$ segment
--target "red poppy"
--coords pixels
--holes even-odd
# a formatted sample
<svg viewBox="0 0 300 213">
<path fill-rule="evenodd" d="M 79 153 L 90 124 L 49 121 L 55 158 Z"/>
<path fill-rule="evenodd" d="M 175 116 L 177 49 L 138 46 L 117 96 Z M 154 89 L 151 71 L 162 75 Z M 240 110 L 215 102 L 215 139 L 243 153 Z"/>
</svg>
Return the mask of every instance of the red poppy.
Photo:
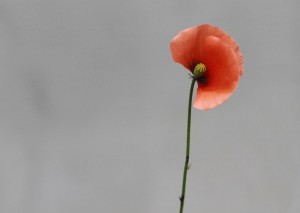
<svg viewBox="0 0 300 213">
<path fill-rule="evenodd" d="M 222 103 L 229 98 L 238 85 L 238 81 L 243 72 L 243 59 L 238 44 L 225 32 L 220 28 L 207 24 L 189 28 L 178 33 L 173 39 L 170 44 L 171 53 L 174 60 L 182 65 L 195 75 L 195 70 L 200 71 L 201 74 L 197 78 L 198 87 L 194 107 L 196 108 L 205 110 L 213 108 Z"/>
</svg>

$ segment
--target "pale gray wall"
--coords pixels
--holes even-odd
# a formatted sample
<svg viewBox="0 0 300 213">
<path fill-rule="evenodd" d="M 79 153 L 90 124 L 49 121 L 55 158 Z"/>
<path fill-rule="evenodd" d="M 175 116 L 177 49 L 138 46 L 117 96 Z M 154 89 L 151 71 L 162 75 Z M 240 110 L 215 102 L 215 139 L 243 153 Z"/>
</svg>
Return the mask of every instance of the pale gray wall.
<svg viewBox="0 0 300 213">
<path fill-rule="evenodd" d="M 296 0 L 241 1 L 235 0 L 186 1 L 172 0 L 124 0 L 0 0 L 0 213 L 79 213 L 83 212 L 128 213 L 139 213 L 178 212 L 185 147 L 187 99 L 190 81 L 186 71 L 180 65 L 173 63 L 169 49 L 169 41 L 182 29 L 204 23 L 211 23 L 224 29 L 240 44 L 245 62 L 245 70 L 238 89 L 226 103 L 210 111 L 193 110 L 192 121 L 192 132 L 191 169 L 189 175 L 185 212 L 227 213 L 300 213 L 300 52 L 300 2 Z"/>
</svg>

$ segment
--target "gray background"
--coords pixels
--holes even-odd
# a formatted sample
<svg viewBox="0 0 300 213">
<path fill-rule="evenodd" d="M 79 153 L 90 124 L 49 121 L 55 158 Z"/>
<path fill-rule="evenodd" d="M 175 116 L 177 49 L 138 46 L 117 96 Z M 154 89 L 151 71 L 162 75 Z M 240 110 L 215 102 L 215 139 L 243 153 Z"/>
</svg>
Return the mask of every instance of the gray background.
<svg viewBox="0 0 300 213">
<path fill-rule="evenodd" d="M 300 63 L 300 23 L 300 2 L 296 0 L 245 1 L 231 0 L 190 1 L 168 0 L 131 0 L 125 1 L 99 0 L 0 0 L 0 213 L 75 213 L 80 212 L 131 213 L 178 212 L 185 149 L 187 100 L 190 83 L 187 71 L 178 64 L 173 63 L 169 49 L 169 42 L 181 29 L 204 23 L 211 23 L 224 29 L 240 44 L 244 59 L 244 75 L 237 90 L 226 103 L 210 111 L 192 110 L 192 133 L 191 168 L 188 178 L 187 198 L 185 212 L 228 213 L 300 213 L 300 99 L 299 95 Z"/>
</svg>

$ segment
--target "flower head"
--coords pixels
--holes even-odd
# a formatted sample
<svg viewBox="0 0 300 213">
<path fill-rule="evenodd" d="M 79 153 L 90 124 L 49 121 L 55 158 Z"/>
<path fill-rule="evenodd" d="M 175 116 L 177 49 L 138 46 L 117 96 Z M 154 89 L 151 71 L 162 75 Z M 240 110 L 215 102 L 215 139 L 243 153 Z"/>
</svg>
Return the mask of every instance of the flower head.
<svg viewBox="0 0 300 213">
<path fill-rule="evenodd" d="M 238 81 L 243 72 L 243 59 L 238 44 L 225 32 L 219 28 L 208 24 L 192 27 L 179 32 L 172 40 L 170 44 L 171 53 L 174 61 L 181 64 L 192 73 L 197 80 L 198 86 L 196 98 L 193 107 L 204 110 L 214 108 L 229 98 L 238 85 Z"/>
</svg>

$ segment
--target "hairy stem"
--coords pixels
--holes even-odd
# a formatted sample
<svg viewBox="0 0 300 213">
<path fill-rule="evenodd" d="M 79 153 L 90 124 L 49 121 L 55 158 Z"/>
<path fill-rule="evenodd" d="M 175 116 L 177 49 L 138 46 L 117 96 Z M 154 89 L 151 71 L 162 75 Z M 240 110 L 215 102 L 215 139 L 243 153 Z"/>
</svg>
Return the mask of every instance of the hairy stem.
<svg viewBox="0 0 300 213">
<path fill-rule="evenodd" d="M 196 80 L 197 79 L 193 78 L 190 89 L 189 97 L 188 110 L 187 129 L 187 136 L 186 153 L 185 162 L 183 176 L 182 188 L 182 192 L 180 198 L 180 213 L 183 213 L 183 211 L 185 199 L 186 184 L 187 178 L 187 172 L 189 168 L 190 147 L 190 134 L 191 118 L 191 114 L 192 100 L 194 84 L 195 84 Z"/>
</svg>

